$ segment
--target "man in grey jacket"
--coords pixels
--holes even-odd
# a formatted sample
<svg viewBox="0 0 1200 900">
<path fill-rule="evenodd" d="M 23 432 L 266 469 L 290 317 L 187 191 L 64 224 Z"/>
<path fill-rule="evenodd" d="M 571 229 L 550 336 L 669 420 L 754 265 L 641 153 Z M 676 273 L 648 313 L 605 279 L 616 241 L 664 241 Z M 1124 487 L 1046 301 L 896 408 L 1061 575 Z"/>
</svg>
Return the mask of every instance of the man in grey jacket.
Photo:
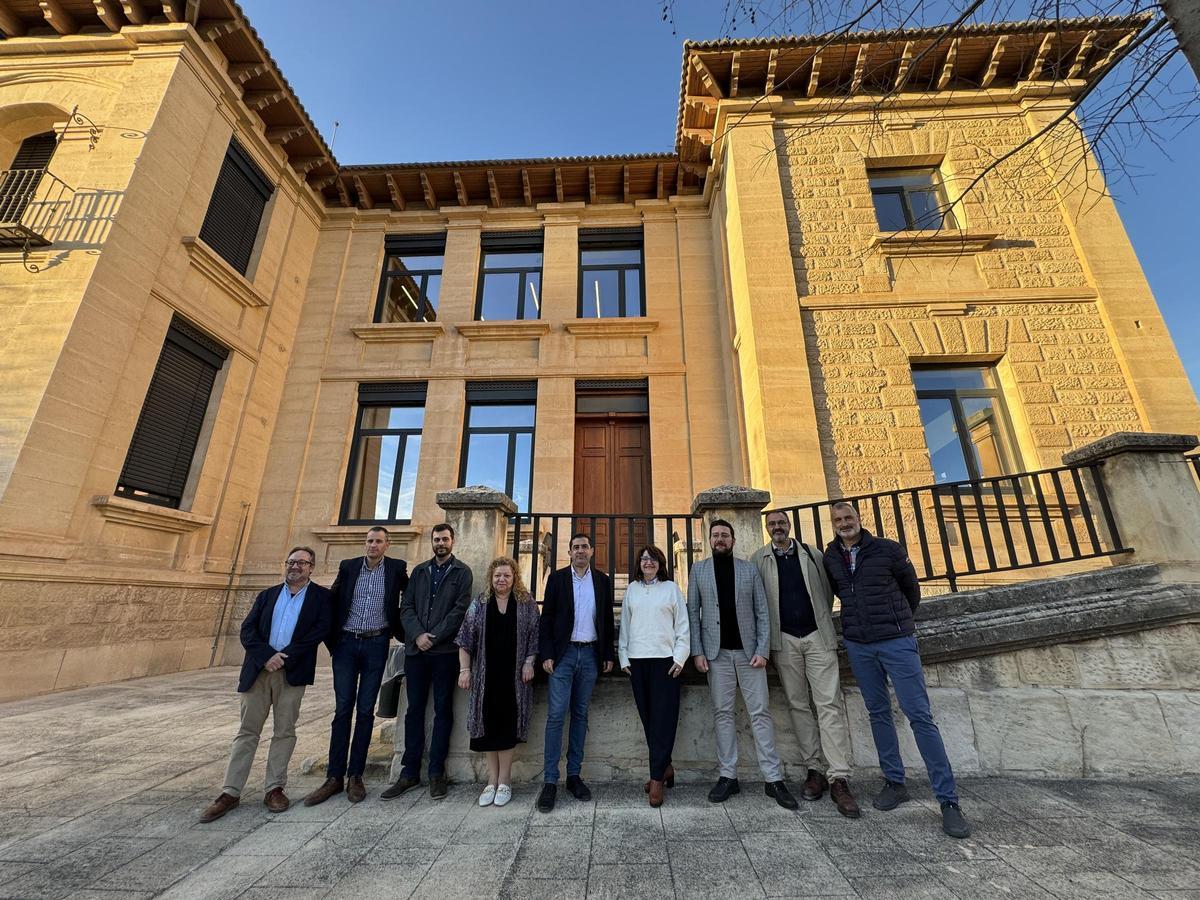
<svg viewBox="0 0 1200 900">
<path fill-rule="evenodd" d="M 736 690 L 739 686 L 751 721 L 759 765 L 766 782 L 765 791 L 787 810 L 799 806 L 783 780 L 783 769 L 775 745 L 774 724 L 768 708 L 766 669 L 769 653 L 769 625 L 766 592 L 755 564 L 733 556 L 735 536 L 732 524 L 718 518 L 710 523 L 709 539 L 712 556 L 693 565 L 688 583 L 688 603 L 693 661 L 698 671 L 707 674 L 713 701 L 719 770 L 719 779 L 708 795 L 711 802 L 723 802 L 740 791 L 737 775 L 737 739 L 734 712 Z"/>
<path fill-rule="evenodd" d="M 862 813 L 849 787 L 850 765 L 850 738 L 840 686 L 837 637 L 832 618 L 833 592 L 824 568 L 822 548 L 815 550 L 790 537 L 791 523 L 786 512 L 772 511 L 766 515 L 766 525 L 772 541 L 751 556 L 761 575 L 766 589 L 770 624 L 770 651 L 781 683 L 807 775 L 801 794 L 804 800 L 819 801 L 827 786 L 839 812 L 849 818 L 858 818 Z"/>
</svg>

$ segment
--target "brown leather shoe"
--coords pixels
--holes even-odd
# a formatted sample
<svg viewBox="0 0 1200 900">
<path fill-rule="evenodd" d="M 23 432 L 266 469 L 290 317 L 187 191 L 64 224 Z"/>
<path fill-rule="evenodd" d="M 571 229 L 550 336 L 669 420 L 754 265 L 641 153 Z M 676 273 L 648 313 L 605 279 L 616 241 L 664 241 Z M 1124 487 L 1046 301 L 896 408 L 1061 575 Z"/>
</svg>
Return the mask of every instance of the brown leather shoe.
<svg viewBox="0 0 1200 900">
<path fill-rule="evenodd" d="M 264 803 L 270 813 L 281 813 L 287 810 L 290 806 L 290 801 L 284 793 L 282 788 L 275 788 L 265 794 Z"/>
<path fill-rule="evenodd" d="M 366 797 L 366 790 L 364 782 L 362 778 L 358 776 L 349 776 L 346 791 L 348 799 L 351 803 L 357 803 L 363 801 Z"/>
<path fill-rule="evenodd" d="M 344 788 L 343 780 L 340 778 L 327 778 L 325 782 L 305 797 L 303 802 L 305 806 L 314 806 L 324 802 L 334 795 L 342 792 Z"/>
<path fill-rule="evenodd" d="M 656 808 L 661 806 L 664 801 L 664 782 L 659 780 L 652 780 L 648 782 L 649 805 Z"/>
<path fill-rule="evenodd" d="M 663 782 L 666 788 L 673 788 L 675 781 L 675 771 L 670 764 L 665 771 Z M 644 792 L 649 793 L 651 789 L 651 780 L 644 783 Z"/>
<path fill-rule="evenodd" d="M 860 808 L 850 789 L 847 780 L 843 778 L 835 778 L 830 786 L 830 795 L 840 814 L 848 818 L 859 818 L 861 814 Z"/>
<path fill-rule="evenodd" d="M 213 801 L 202 813 L 199 819 L 200 823 L 209 823 L 222 817 L 227 813 L 238 806 L 241 798 L 223 792 L 220 796 Z"/>
<path fill-rule="evenodd" d="M 808 769 L 807 778 L 802 789 L 802 798 L 807 801 L 815 801 L 820 799 L 828 786 L 828 782 L 824 774 L 812 769 Z"/>
</svg>

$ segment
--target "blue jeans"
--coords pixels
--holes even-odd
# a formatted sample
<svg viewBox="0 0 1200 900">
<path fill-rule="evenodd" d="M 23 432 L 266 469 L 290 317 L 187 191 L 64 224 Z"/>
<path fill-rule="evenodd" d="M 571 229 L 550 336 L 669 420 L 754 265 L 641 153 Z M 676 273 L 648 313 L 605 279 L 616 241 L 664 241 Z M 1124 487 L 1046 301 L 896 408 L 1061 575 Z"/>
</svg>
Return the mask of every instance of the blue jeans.
<svg viewBox="0 0 1200 900">
<path fill-rule="evenodd" d="M 562 731 L 569 706 L 571 719 L 568 740 L 567 777 L 580 775 L 588 724 L 588 710 L 592 693 L 599 673 L 595 646 L 578 646 L 570 644 L 560 659 L 555 661 L 554 670 L 549 679 L 548 711 L 545 732 L 544 759 L 544 782 L 554 784 L 559 780 L 559 761 L 562 750 Z"/>
<path fill-rule="evenodd" d="M 954 777 L 940 733 L 932 717 L 927 690 L 915 637 L 911 635 L 872 643 L 845 642 L 848 657 L 869 714 L 873 737 L 884 777 L 893 783 L 904 784 L 905 770 L 900 754 L 887 684 L 890 678 L 900 707 L 907 718 L 924 762 L 935 795 L 940 802 L 958 802 Z"/>
<path fill-rule="evenodd" d="M 327 777 L 363 776 L 375 718 L 374 711 L 388 656 L 390 637 L 386 634 L 363 639 L 344 634 L 331 653 L 334 680 L 335 712 L 332 722 Z M 351 723 L 354 718 L 353 737 L 351 741 Z"/>
<path fill-rule="evenodd" d="M 444 776 L 453 723 L 453 698 L 458 676 L 459 660 L 457 652 L 431 654 L 425 651 L 406 656 L 405 672 L 407 708 L 405 718 L 405 747 L 402 759 L 402 775 L 419 779 L 424 750 L 426 709 L 431 689 L 433 696 L 434 718 L 429 750 L 428 774 L 430 778 Z"/>
</svg>

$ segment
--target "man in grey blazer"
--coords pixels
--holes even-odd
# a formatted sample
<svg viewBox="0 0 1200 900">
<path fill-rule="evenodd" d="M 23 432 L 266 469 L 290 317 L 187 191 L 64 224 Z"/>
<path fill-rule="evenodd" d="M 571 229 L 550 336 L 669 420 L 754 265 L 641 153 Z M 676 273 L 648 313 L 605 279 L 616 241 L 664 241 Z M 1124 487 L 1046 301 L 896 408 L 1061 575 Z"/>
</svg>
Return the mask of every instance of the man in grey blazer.
<svg viewBox="0 0 1200 900">
<path fill-rule="evenodd" d="M 785 511 L 768 512 L 765 522 L 772 541 L 749 557 L 762 577 L 766 590 L 770 627 L 770 647 L 773 664 L 779 676 L 807 775 L 801 797 L 812 802 L 820 799 L 827 787 L 839 812 L 849 818 L 858 818 L 861 812 L 849 786 L 850 768 L 850 738 L 840 686 L 836 631 L 832 618 L 833 592 L 824 568 L 822 547 L 814 551 L 809 546 L 790 537 L 791 523 Z"/>
<path fill-rule="evenodd" d="M 798 805 L 783 780 L 783 768 L 775 746 L 774 724 L 768 708 L 766 669 L 769 653 L 769 622 L 766 593 L 761 576 L 753 563 L 733 556 L 735 536 L 732 524 L 719 518 L 710 522 L 709 539 L 712 555 L 692 566 L 688 587 L 688 603 L 693 661 L 699 672 L 707 674 L 713 701 L 719 771 L 719 779 L 708 795 L 711 802 L 723 802 L 740 791 L 737 775 L 737 740 L 734 711 L 736 690 L 739 686 L 751 721 L 759 765 L 766 783 L 764 791 L 786 809 L 796 809 Z"/>
</svg>

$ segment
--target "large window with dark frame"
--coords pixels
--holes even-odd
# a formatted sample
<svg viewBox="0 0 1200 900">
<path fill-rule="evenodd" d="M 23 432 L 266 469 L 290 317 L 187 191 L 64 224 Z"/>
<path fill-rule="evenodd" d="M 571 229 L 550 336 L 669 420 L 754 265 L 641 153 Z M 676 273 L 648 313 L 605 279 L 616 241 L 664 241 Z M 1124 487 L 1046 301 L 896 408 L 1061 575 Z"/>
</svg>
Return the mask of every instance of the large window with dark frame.
<svg viewBox="0 0 1200 900">
<path fill-rule="evenodd" d="M 500 321 L 540 318 L 541 280 L 543 257 L 543 233 L 539 232 L 484 232 L 481 238 L 482 258 L 475 318 L 480 321 Z"/>
<path fill-rule="evenodd" d="M 420 451 L 427 389 L 426 383 L 368 383 L 359 385 L 358 410 L 340 519 L 342 524 L 408 523 L 411 519 Z"/>
<path fill-rule="evenodd" d="M 938 367 L 914 367 L 912 374 L 935 479 L 938 484 L 1002 476 L 1016 472 L 1016 456 L 1006 409 L 994 367 L 942 366 Z"/>
<path fill-rule="evenodd" d="M 9 224 L 19 223 L 26 208 L 34 196 L 58 144 L 58 134 L 52 130 L 24 138 L 7 168 L 0 172 L 0 223 Z"/>
<path fill-rule="evenodd" d="M 506 493 L 514 502 L 520 512 L 527 513 L 530 509 L 533 466 L 533 447 L 536 412 L 536 382 L 495 382 L 467 384 L 467 409 L 460 477 L 461 486 L 484 485 Z"/>
<path fill-rule="evenodd" d="M 580 318 L 638 317 L 645 316 L 643 240 L 642 229 L 612 229 L 585 229 L 579 232 L 580 270 L 580 292 L 578 314 Z"/>
<path fill-rule="evenodd" d="M 445 247 L 445 234 L 434 235 L 388 236 L 385 240 L 385 255 L 380 285 L 373 320 L 377 323 L 429 322 L 436 321 Z"/>
<path fill-rule="evenodd" d="M 275 188 L 235 138 L 230 140 L 199 235 L 200 239 L 243 276 L 247 273 L 258 236 L 266 206 Z"/>
<path fill-rule="evenodd" d="M 887 168 L 869 169 L 868 174 L 872 197 L 880 230 L 884 232 L 898 232 L 910 230 L 937 230 L 958 228 L 956 220 L 947 198 L 939 169 L 932 167 L 919 168 Z"/>
<path fill-rule="evenodd" d="M 169 328 L 152 377 L 115 491 L 116 495 L 176 509 L 181 505 L 217 376 L 228 355 L 228 350 L 176 315 Z"/>
</svg>

